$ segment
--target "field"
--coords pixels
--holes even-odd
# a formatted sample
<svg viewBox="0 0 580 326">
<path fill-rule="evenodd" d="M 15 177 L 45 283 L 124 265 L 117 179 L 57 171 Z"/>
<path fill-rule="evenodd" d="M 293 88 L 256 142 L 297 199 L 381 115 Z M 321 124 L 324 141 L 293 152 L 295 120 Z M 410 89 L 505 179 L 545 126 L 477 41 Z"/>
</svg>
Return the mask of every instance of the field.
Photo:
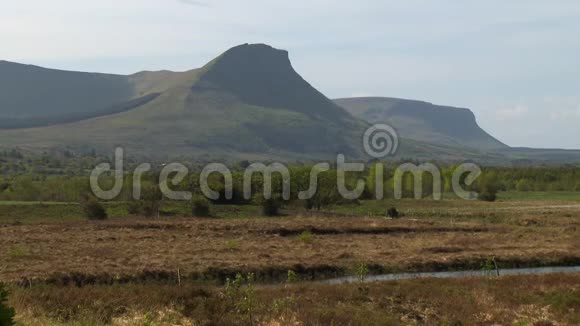
<svg viewBox="0 0 580 326">
<path fill-rule="evenodd" d="M 274 218 L 257 217 L 255 206 L 212 206 L 214 218 L 200 219 L 187 216 L 187 205 L 180 203 L 164 203 L 163 215 L 154 219 L 129 215 L 123 202 L 106 206 L 110 217 L 107 221 L 85 221 L 80 206 L 73 204 L 39 204 L 5 203 L 0 206 L 0 280 L 9 284 L 11 305 L 16 308 L 19 320 L 25 324 L 116 324 L 120 325 L 223 324 L 318 325 L 421 324 L 531 324 L 544 321 L 563 324 L 574 324 L 580 321 L 580 275 L 574 274 L 445 280 L 428 279 L 362 284 L 324 285 L 317 281 L 343 276 L 422 271 L 472 270 L 487 269 L 492 261 L 500 268 L 549 266 L 580 266 L 580 203 L 573 193 L 528 194 L 504 193 L 496 203 L 453 200 L 362 201 L 359 205 L 336 206 L 315 212 L 286 206 L 282 216 Z M 234 279 L 238 273 L 253 276 L 253 287 L 242 286 L 235 291 L 225 285 L 228 279 Z M 395 206 L 404 216 L 399 219 L 385 219 L 385 209 Z"/>
<path fill-rule="evenodd" d="M 241 294 L 221 288 L 196 285 L 136 284 L 104 286 L 68 287 L 46 286 L 29 289 L 14 288 L 12 300 L 17 311 L 21 311 L 19 321 L 26 325 L 201 325 L 408 325 L 578 325 L 580 321 L 580 275 L 568 275 L 527 276 L 483 279 L 465 279 L 453 280 L 425 279 L 378 283 L 331 285 L 302 283 L 279 286 L 255 286 L 243 289 Z"/>
</svg>

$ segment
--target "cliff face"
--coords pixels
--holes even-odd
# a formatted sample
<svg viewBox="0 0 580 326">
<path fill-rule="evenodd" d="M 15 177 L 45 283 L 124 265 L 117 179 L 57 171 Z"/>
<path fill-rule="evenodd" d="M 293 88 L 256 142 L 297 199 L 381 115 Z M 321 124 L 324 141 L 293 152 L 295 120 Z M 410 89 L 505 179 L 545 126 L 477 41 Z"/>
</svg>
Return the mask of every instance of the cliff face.
<svg viewBox="0 0 580 326">
<path fill-rule="evenodd" d="M 245 44 L 230 49 L 203 68 L 207 71 L 200 78 L 199 87 L 215 87 L 228 92 L 236 96 L 245 103 L 262 107 L 281 108 L 303 113 L 315 118 L 335 121 L 343 119 L 350 119 L 348 113 L 342 108 L 338 106 L 304 80 L 293 68 L 290 62 L 287 51 L 275 49 L 263 44 Z"/>
<path fill-rule="evenodd" d="M 434 105 L 430 103 L 425 102 L 392 98 L 349 98 L 334 100 L 337 104 L 343 107 L 353 115 L 370 123 L 387 123 L 392 125 L 398 132 L 401 137 L 438 144 L 467 146 L 485 150 L 503 148 L 508 147 L 487 133 L 478 125 L 474 114 L 468 109 Z"/>
</svg>

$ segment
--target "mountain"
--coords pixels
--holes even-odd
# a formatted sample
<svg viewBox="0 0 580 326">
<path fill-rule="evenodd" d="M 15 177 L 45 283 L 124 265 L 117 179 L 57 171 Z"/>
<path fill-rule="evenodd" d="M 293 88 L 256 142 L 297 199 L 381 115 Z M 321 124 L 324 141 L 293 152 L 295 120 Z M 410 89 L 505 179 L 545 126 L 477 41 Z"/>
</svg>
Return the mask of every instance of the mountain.
<svg viewBox="0 0 580 326">
<path fill-rule="evenodd" d="M 487 133 L 478 125 L 474 114 L 468 109 L 434 105 L 426 102 L 393 98 L 373 97 L 366 97 L 362 98 L 352 98 L 336 99 L 335 103 L 343 107 L 354 116 L 372 124 L 386 123 L 394 127 L 401 137 L 430 143 L 451 146 L 462 146 L 487 150 L 504 149 L 508 147 Z"/>
<path fill-rule="evenodd" d="M 330 100 L 301 77 L 292 66 L 287 52 L 262 44 L 243 44 L 227 51 L 200 68 L 182 72 L 162 71 L 145 71 L 128 76 L 64 71 L 0 61 L 0 149 L 17 148 L 30 151 L 62 150 L 111 154 L 115 147 L 123 147 L 129 156 L 166 161 L 180 158 L 200 161 L 271 160 L 294 161 L 332 160 L 339 152 L 351 159 L 371 160 L 364 152 L 362 141 L 365 130 L 373 123 L 389 123 L 399 132 L 399 151 L 392 159 L 455 161 L 469 160 L 489 164 L 524 164 L 528 162 L 557 163 L 564 161 L 580 163 L 580 151 L 511 149 L 482 130 L 469 110 L 435 105 L 424 102 L 387 98 L 361 98 Z"/>
<path fill-rule="evenodd" d="M 128 76 L 67 72 L 8 63 L 0 65 L 0 77 L 7 71 L 17 82 L 7 89 L 0 88 L 0 113 L 5 125 L 0 132 L 0 147 L 17 147 L 33 150 L 51 148 L 94 148 L 100 151 L 110 151 L 116 146 L 124 146 L 130 153 L 160 158 L 197 155 L 212 156 L 313 159 L 341 153 L 354 157 L 361 157 L 360 138 L 366 127 L 365 123 L 353 117 L 306 82 L 292 67 L 287 52 L 261 44 L 245 44 L 230 49 L 203 67 L 185 72 L 143 72 Z M 9 84 L 10 77 L 3 77 L 3 83 Z"/>
</svg>

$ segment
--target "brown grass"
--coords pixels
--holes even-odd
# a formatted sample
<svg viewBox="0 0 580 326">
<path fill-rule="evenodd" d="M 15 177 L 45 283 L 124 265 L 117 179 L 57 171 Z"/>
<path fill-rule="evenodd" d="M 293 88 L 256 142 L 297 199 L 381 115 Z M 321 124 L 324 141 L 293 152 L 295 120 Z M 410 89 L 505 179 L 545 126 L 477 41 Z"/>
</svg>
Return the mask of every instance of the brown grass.
<svg viewBox="0 0 580 326">
<path fill-rule="evenodd" d="M 340 285 L 300 284 L 282 287 L 261 287 L 256 290 L 251 311 L 237 309 L 239 302 L 230 301 L 223 288 L 202 287 L 191 284 L 177 285 L 130 285 L 71 287 L 40 286 L 29 289 L 16 288 L 12 290 L 11 304 L 17 309 L 19 321 L 24 325 L 101 325 L 105 324 L 126 325 L 186 325 L 410 325 L 577 325 L 580 321 L 580 274 L 556 275 L 525 276 L 483 279 L 461 279 L 457 280 L 421 279 L 381 283 Z"/>
<path fill-rule="evenodd" d="M 0 281 L 17 281 L 23 278 L 46 280 L 63 278 L 55 274 L 66 274 L 68 278 L 94 276 L 87 283 L 109 282 L 116 279 L 140 278 L 173 279 L 178 269 L 184 277 L 222 279 L 239 271 L 253 271 L 266 280 L 279 280 L 291 268 L 316 278 L 340 275 L 362 260 L 373 267 L 375 272 L 396 271 L 423 271 L 453 269 L 478 268 L 481 262 L 494 255 L 503 267 L 525 265 L 578 264 L 580 260 L 580 231 L 575 225 L 576 219 L 563 219 L 557 224 L 531 224 L 526 226 L 509 224 L 456 223 L 445 220 L 388 220 L 381 218 L 286 217 L 277 219 L 213 220 L 178 219 L 162 220 L 129 219 L 103 222 L 75 222 L 63 224 L 9 225 L 0 227 Z M 26 248 L 26 255 L 15 256 L 12 248 Z M 301 241 L 300 236 L 305 230 L 310 233 L 309 241 Z"/>
</svg>

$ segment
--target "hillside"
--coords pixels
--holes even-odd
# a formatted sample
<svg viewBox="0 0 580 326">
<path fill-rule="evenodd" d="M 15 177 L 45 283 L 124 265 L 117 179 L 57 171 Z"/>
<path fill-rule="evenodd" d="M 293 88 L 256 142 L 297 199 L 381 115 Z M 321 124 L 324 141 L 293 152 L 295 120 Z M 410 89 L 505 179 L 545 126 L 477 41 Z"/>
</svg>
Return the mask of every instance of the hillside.
<svg viewBox="0 0 580 326">
<path fill-rule="evenodd" d="M 76 115 L 105 109 L 135 99 L 136 95 L 132 86 L 127 76 L 61 71 L 32 66 L 0 61 L 0 128 L 26 126 L 33 121 L 69 115 Z"/>
<path fill-rule="evenodd" d="M 463 146 L 488 150 L 507 148 L 507 146 L 496 139 L 480 128 L 473 113 L 467 109 L 435 105 L 425 102 L 392 98 L 369 97 L 367 98 L 348 98 L 334 100 L 337 104 L 343 107 L 354 116 L 373 124 L 378 123 L 387 123 L 395 127 L 400 136 L 411 139 L 436 144 L 451 146 Z"/>
<path fill-rule="evenodd" d="M 200 69 L 182 73 L 166 72 L 145 72 L 122 78 L 116 75 L 115 80 L 124 81 L 124 94 L 120 95 L 103 96 L 103 100 L 88 107 L 76 100 L 67 101 L 67 96 L 57 99 L 67 103 L 63 107 L 70 111 L 76 106 L 80 112 L 91 113 L 94 117 L 64 124 L 56 123 L 42 127 L 0 131 L 0 147 L 18 147 L 31 149 L 66 148 L 80 149 L 89 147 L 102 151 L 110 151 L 119 144 L 134 154 L 153 157 L 204 156 L 253 157 L 311 159 L 330 156 L 340 152 L 355 157 L 361 157 L 359 141 L 365 127 L 364 123 L 354 118 L 302 79 L 292 68 L 287 52 L 264 45 L 250 45 L 246 44 L 230 49 Z M 57 100 L 48 102 L 46 112 L 39 109 L 32 110 L 33 105 L 28 103 L 29 122 L 50 112 L 56 116 L 66 111 L 48 108 Z M 105 110 L 120 101 L 133 101 L 144 98 L 148 99 L 137 105 L 113 112 Z M 40 95 L 30 92 L 28 96 L 37 98 L 38 104 L 42 103 Z M 1 106 L 0 113 L 6 116 L 12 112 Z M 91 79 L 83 73 L 72 74 Z M 44 73 L 55 71 L 39 69 Z"/>
</svg>

